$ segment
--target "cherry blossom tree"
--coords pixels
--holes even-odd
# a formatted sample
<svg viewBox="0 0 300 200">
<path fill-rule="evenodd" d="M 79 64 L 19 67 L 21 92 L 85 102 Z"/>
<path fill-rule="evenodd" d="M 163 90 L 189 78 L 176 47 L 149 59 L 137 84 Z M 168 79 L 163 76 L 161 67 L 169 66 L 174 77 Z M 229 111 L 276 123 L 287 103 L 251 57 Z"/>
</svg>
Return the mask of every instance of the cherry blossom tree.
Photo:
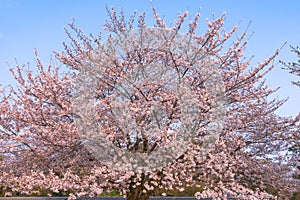
<svg viewBox="0 0 300 200">
<path fill-rule="evenodd" d="M 55 54 L 57 59 L 62 64 L 45 66 L 35 50 L 36 66 L 31 70 L 23 66 L 16 66 L 11 72 L 18 83 L 18 87 L 11 87 L 3 89 L 0 105 L 0 130 L 1 174 L 0 181 L 3 189 L 14 194 L 38 194 L 42 191 L 48 191 L 49 195 L 57 193 L 72 197 L 88 195 L 94 196 L 115 188 L 129 200 L 146 199 L 151 195 L 159 195 L 175 189 L 181 191 L 188 187 L 195 186 L 200 188 L 197 197 L 223 198 L 228 195 L 242 199 L 290 198 L 299 188 L 299 181 L 293 178 L 297 170 L 297 160 L 299 155 L 287 150 L 299 141 L 299 129 L 297 119 L 281 117 L 273 113 L 286 101 L 275 99 L 270 99 L 270 95 L 277 91 L 266 86 L 264 77 L 273 67 L 273 62 L 279 51 L 256 66 L 251 65 L 251 60 L 244 57 L 244 49 L 247 44 L 246 31 L 239 34 L 237 25 L 227 32 L 223 28 L 225 15 L 207 22 L 209 29 L 200 35 L 198 24 L 200 14 L 196 13 L 194 19 L 188 23 L 188 30 L 184 28 L 188 12 L 180 13 L 177 19 L 169 28 L 153 7 L 154 27 L 146 26 L 144 12 L 135 18 L 135 13 L 127 21 L 124 12 L 117 13 L 114 9 L 107 8 L 108 16 L 103 33 L 98 36 L 87 35 L 72 22 L 66 32 L 71 40 L 71 44 L 64 43 L 65 51 Z M 73 105 L 74 95 L 78 95 L 72 84 L 81 74 L 87 72 L 96 76 L 96 88 L 94 95 L 96 112 L 92 118 L 108 141 L 115 147 L 134 154 L 140 153 L 149 155 L 170 144 L 180 133 L 175 125 L 183 124 L 184 107 L 191 104 L 191 97 L 195 98 L 197 111 L 192 121 L 193 131 L 186 125 L 193 135 L 185 150 L 173 160 L 164 165 L 151 170 L 124 170 L 112 167 L 97 157 L 99 153 L 91 151 L 80 134 L 80 128 L 76 124 L 77 117 Z M 120 107 L 112 106 L 113 93 L 125 78 L 129 83 L 132 72 L 141 69 L 149 75 L 153 71 L 162 72 L 166 69 L 173 70 L 178 77 L 188 85 L 188 90 L 194 91 L 182 99 L 166 86 L 171 79 L 156 81 L 144 79 L 146 84 L 137 85 L 128 96 L 127 112 L 130 119 L 140 131 L 156 120 L 155 135 L 136 134 L 132 140 L 132 132 L 124 131 L 112 110 Z M 224 112 L 221 118 L 222 125 L 215 142 L 209 152 L 204 152 L 206 147 L 204 138 L 214 133 L 209 131 L 216 121 L 213 114 L 216 108 L 214 103 L 220 96 Z M 210 66 L 216 66 L 218 77 L 222 87 L 217 96 L 211 93 L 209 77 L 204 75 Z M 155 119 L 162 116 L 152 111 L 155 106 L 164 111 L 161 121 Z M 165 42 L 157 46 L 151 45 L 156 37 Z M 139 47 L 133 48 L 138 40 Z"/>
<path fill-rule="evenodd" d="M 282 67 L 290 72 L 290 73 L 299 77 L 300 75 L 300 62 L 299 57 L 300 59 L 300 54 L 299 47 L 295 47 L 291 46 L 291 51 L 296 54 L 296 55 L 298 59 L 296 62 L 289 62 L 287 63 L 283 61 L 279 61 L 283 64 L 284 67 Z M 299 142 L 292 146 L 290 150 L 296 152 L 299 156 L 300 152 L 300 146 Z M 300 81 L 292 81 L 292 85 L 293 84 L 297 86 L 300 87 Z M 298 160 L 298 169 L 300 166 L 300 160 Z M 300 119 L 300 112 L 296 118 Z M 299 173 L 298 176 L 299 178 Z"/>
</svg>

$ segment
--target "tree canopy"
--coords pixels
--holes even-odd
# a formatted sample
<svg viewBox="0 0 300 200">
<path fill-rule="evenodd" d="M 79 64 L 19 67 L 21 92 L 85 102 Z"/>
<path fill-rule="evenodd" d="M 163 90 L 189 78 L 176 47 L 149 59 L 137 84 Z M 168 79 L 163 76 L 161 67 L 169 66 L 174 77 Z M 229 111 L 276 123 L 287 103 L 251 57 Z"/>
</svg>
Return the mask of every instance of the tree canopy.
<svg viewBox="0 0 300 200">
<path fill-rule="evenodd" d="M 288 150 L 299 142 L 299 118 L 285 118 L 274 113 L 285 101 L 269 97 L 278 90 L 270 88 L 265 84 L 264 76 L 274 67 L 272 62 L 278 54 L 278 50 L 259 65 L 252 66 L 249 59 L 245 58 L 244 51 L 247 44 L 246 31 L 239 35 L 237 25 L 228 31 L 223 30 L 225 15 L 207 22 L 207 30 L 199 34 L 198 22 L 200 17 L 198 12 L 186 27 L 185 23 L 189 12 L 180 13 L 174 23 L 168 26 L 153 7 L 154 26 L 148 26 L 145 22 L 146 13 L 141 13 L 137 18 L 135 14 L 128 18 L 123 13 L 107 7 L 108 19 L 105 24 L 103 33 L 98 36 L 86 34 L 72 22 L 66 32 L 70 39 L 70 43 L 64 43 L 65 51 L 54 53 L 60 64 L 45 66 L 39 58 L 36 50 L 36 71 L 31 71 L 22 66 L 16 66 L 11 71 L 19 86 L 3 90 L 0 102 L 0 152 L 2 158 L 0 162 L 0 183 L 5 190 L 14 194 L 35 194 L 43 190 L 52 193 L 67 194 L 71 197 L 87 195 L 92 196 L 98 195 L 105 191 L 117 190 L 129 200 L 146 199 L 151 195 L 176 190 L 182 191 L 191 186 L 199 187 L 199 197 L 223 198 L 228 195 L 241 199 L 290 198 L 299 188 L 299 180 L 295 179 L 299 154 Z M 110 166 L 103 156 L 107 149 L 92 149 L 105 139 L 112 148 L 121 150 L 130 155 L 140 155 L 147 158 L 163 149 L 167 150 L 175 140 L 189 136 L 184 149 L 162 165 L 145 170 L 152 163 L 142 164 L 140 169 L 116 167 L 116 163 L 124 157 L 110 157 L 119 159 Z M 93 105 L 93 112 L 83 116 L 86 105 Z M 81 136 L 87 133 L 94 128 L 99 131 L 86 138 Z M 82 105 L 79 117 L 73 99 L 79 99 L 76 106 Z M 222 111 L 219 118 L 215 118 L 216 110 L 221 107 Z M 157 157 L 153 162 L 162 163 L 164 158 Z M 122 164 L 131 163 L 130 157 L 126 157 Z M 86 122 L 92 122 L 92 129 L 86 126 Z M 213 143 L 207 143 L 207 138 L 214 139 Z M 93 104 L 84 104 L 90 100 Z M 73 86 L 76 81 L 81 84 Z M 94 94 L 87 97 L 83 94 Z M 217 121 L 218 128 L 214 129 Z"/>
</svg>

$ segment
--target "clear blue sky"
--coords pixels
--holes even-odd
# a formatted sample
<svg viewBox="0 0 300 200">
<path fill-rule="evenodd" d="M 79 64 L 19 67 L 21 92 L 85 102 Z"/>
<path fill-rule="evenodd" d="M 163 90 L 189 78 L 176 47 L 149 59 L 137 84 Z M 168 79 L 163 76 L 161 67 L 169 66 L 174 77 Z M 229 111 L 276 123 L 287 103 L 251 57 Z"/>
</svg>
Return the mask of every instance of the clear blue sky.
<svg viewBox="0 0 300 200">
<path fill-rule="evenodd" d="M 34 66 L 34 59 L 33 49 L 37 48 L 40 56 L 45 63 L 49 63 L 51 54 L 53 50 L 58 51 L 62 50 L 62 41 L 67 39 L 63 28 L 70 22 L 72 17 L 74 17 L 78 26 L 84 29 L 86 33 L 90 33 L 97 34 L 102 27 L 106 16 L 105 5 L 113 6 L 117 9 L 123 7 L 127 15 L 131 14 L 135 9 L 139 12 L 145 11 L 151 19 L 151 7 L 148 0 L 122 0 L 117 1 L 99 0 L 0 0 L 0 65 L 1 69 L 0 78 L 0 84 L 5 85 L 12 83 L 12 78 L 8 70 L 7 61 L 11 66 L 15 65 L 15 57 L 20 65 L 29 62 Z M 300 44 L 300 22 L 299 17 L 300 5 L 300 1 L 296 0 L 289 0 L 283 1 L 277 0 L 269 1 L 251 0 L 246 1 L 228 0 L 169 0 L 152 0 L 160 14 L 164 16 L 169 23 L 175 19 L 178 12 L 188 9 L 191 15 L 200 10 L 201 16 L 201 25 L 199 32 L 206 31 L 205 18 L 211 19 L 213 12 L 217 16 L 221 15 L 224 10 L 227 14 L 227 20 L 224 25 L 227 30 L 231 27 L 240 23 L 241 30 L 245 29 L 250 21 L 253 21 L 249 29 L 249 35 L 253 30 L 255 33 L 250 40 L 246 52 L 247 57 L 254 55 L 253 64 L 263 60 L 269 56 L 286 42 L 289 43 L 282 50 L 280 55 L 276 60 L 296 61 L 295 55 L 290 52 L 289 44 L 296 46 Z M 278 114 L 287 116 L 294 115 L 300 111 L 300 88 L 291 85 L 290 80 L 298 78 L 292 76 L 286 71 L 280 69 L 282 65 L 278 64 L 275 69 L 267 78 L 267 83 L 273 87 L 282 87 L 277 94 L 280 98 L 290 97 L 289 101 L 278 111 Z"/>
</svg>

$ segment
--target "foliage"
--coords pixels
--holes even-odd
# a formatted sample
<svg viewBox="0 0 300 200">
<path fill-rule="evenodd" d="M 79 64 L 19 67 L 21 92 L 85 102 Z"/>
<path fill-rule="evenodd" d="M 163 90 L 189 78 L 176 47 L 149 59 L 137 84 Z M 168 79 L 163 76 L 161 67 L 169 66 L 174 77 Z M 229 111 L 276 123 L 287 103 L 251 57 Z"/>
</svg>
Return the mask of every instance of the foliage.
<svg viewBox="0 0 300 200">
<path fill-rule="evenodd" d="M 289 70 L 291 74 L 293 74 L 297 76 L 300 76 L 300 59 L 298 60 L 296 61 L 298 62 L 290 62 L 286 63 L 283 61 L 279 61 L 284 65 L 284 69 Z M 291 46 L 292 52 L 296 54 L 299 59 L 300 57 L 300 52 L 298 47 L 294 48 L 296 47 Z M 298 86 L 300 86 L 300 81 L 293 81 L 292 83 Z"/>
</svg>

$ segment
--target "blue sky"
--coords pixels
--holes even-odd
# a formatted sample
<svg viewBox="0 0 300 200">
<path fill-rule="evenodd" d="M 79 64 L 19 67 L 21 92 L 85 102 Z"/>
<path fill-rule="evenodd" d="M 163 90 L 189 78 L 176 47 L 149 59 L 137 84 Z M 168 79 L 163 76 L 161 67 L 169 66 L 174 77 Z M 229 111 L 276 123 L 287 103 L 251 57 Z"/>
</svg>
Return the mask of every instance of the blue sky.
<svg viewBox="0 0 300 200">
<path fill-rule="evenodd" d="M 135 10 L 139 12 L 146 12 L 146 14 L 151 20 L 151 7 L 148 0 L 122 0 L 117 1 L 97 0 L 0 0 L 0 65 L 1 69 L 0 78 L 0 84 L 5 85 L 12 83 L 13 80 L 8 69 L 7 61 L 12 67 L 15 65 L 15 57 L 19 64 L 31 63 L 33 69 L 34 67 L 34 56 L 33 51 L 36 47 L 43 62 L 48 65 L 53 50 L 60 51 L 63 49 L 62 42 L 67 40 L 64 29 L 74 16 L 78 26 L 84 29 L 86 33 L 90 33 L 97 34 L 102 27 L 106 16 L 105 5 L 114 6 L 118 11 L 122 6 L 127 16 Z M 239 24 L 241 28 L 240 32 L 246 28 L 250 21 L 252 21 L 250 28 L 248 29 L 249 35 L 254 32 L 246 49 L 246 57 L 254 56 L 252 64 L 254 65 L 272 55 L 276 49 L 281 47 L 286 41 L 287 43 L 277 58 L 287 61 L 296 61 L 296 56 L 290 52 L 289 44 L 295 46 L 300 45 L 300 23 L 299 19 L 300 1 L 294 0 L 279 1 L 281 0 L 268 1 L 250 0 L 246 1 L 228 0 L 169 0 L 153 0 L 154 5 L 161 16 L 165 16 L 166 21 L 170 23 L 176 18 L 178 12 L 182 12 L 188 9 L 191 15 L 200 10 L 201 16 L 201 24 L 199 32 L 206 31 L 205 18 L 211 19 L 213 12 L 218 18 L 225 10 L 227 18 L 225 23 L 225 27 L 228 31 L 232 26 Z M 288 72 L 281 69 L 281 65 L 277 64 L 275 68 L 267 77 L 267 83 L 272 87 L 282 87 L 277 94 L 280 98 L 290 97 L 288 101 L 277 113 L 284 116 L 295 115 L 300 111 L 300 88 L 291 85 L 290 81 L 298 77 L 291 76 Z M 154 24 L 149 21 L 149 25 Z"/>
</svg>

